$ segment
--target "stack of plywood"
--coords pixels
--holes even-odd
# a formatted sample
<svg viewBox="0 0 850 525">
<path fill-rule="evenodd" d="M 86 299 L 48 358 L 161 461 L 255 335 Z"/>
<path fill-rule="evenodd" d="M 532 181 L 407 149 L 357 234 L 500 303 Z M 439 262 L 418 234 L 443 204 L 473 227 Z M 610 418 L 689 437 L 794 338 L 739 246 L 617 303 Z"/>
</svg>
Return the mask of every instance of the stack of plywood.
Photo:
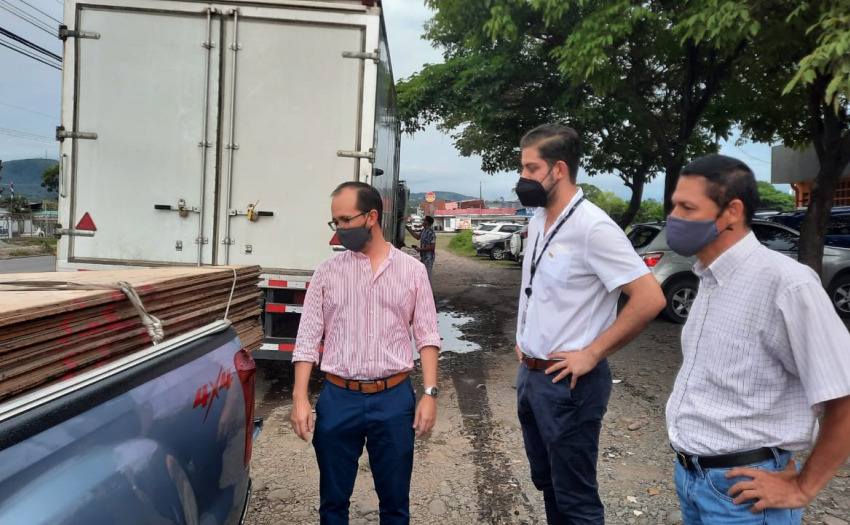
<svg viewBox="0 0 850 525">
<path fill-rule="evenodd" d="M 138 309 L 114 283 L 129 283 L 137 294 L 145 311 L 160 320 L 166 340 L 226 317 L 233 323 L 244 347 L 251 352 L 260 347 L 264 335 L 259 322 L 261 311 L 260 266 L 245 267 L 167 268 L 132 270 L 24 274 L 13 274 L 0 277 L 0 402 L 13 396 L 75 375 L 149 347 L 153 342 Z"/>
</svg>

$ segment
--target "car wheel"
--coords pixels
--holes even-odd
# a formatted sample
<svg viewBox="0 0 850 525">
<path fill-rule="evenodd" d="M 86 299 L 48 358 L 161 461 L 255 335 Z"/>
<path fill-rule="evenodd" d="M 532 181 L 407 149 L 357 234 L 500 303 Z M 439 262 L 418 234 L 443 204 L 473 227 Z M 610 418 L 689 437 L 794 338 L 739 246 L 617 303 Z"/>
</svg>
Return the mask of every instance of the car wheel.
<svg viewBox="0 0 850 525">
<path fill-rule="evenodd" d="M 845 274 L 835 279 L 829 290 L 829 296 L 833 303 L 840 317 L 850 320 L 850 274 Z"/>
<path fill-rule="evenodd" d="M 504 260 L 505 258 L 505 252 L 504 248 L 500 247 L 494 247 L 490 252 L 490 258 L 493 260 Z"/>
<path fill-rule="evenodd" d="M 686 321 L 698 292 L 698 282 L 688 280 L 684 280 L 676 283 L 667 289 L 666 293 L 667 305 L 664 311 L 666 317 L 675 323 L 682 324 Z"/>
</svg>

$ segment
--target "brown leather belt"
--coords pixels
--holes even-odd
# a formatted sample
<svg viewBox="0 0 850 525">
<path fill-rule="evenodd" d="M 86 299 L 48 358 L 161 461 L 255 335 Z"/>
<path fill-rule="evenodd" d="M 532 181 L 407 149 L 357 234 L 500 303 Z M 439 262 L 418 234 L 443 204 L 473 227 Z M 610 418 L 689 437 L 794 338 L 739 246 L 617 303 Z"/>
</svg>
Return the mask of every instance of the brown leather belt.
<svg viewBox="0 0 850 525">
<path fill-rule="evenodd" d="M 326 376 L 327 380 L 340 387 L 365 393 L 377 393 L 397 386 L 409 377 L 409 372 L 403 372 L 386 378 L 373 380 L 349 380 L 333 374 L 327 373 Z"/>
<path fill-rule="evenodd" d="M 535 358 L 525 355 L 523 355 L 522 361 L 528 369 L 533 370 L 544 370 L 562 361 L 563 360 L 547 360 Z"/>
</svg>

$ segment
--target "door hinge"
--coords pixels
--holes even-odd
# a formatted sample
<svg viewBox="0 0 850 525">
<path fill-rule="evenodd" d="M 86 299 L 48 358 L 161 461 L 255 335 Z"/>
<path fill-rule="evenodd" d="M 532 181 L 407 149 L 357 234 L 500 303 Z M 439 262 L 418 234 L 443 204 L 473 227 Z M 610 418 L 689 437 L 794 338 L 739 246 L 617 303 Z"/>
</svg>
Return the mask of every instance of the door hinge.
<svg viewBox="0 0 850 525">
<path fill-rule="evenodd" d="M 371 163 L 375 163 L 375 156 L 374 149 L 370 148 L 368 152 L 364 152 L 347 150 L 337 150 L 337 157 L 358 158 L 368 159 Z"/>
<path fill-rule="evenodd" d="M 94 32 L 83 31 L 69 30 L 66 25 L 60 25 L 59 30 L 57 37 L 64 41 L 68 38 L 79 38 L 100 39 L 101 36 L 100 33 Z"/>
<path fill-rule="evenodd" d="M 77 139 L 81 139 L 96 140 L 98 137 L 97 133 L 90 132 L 70 131 L 66 130 L 63 125 L 56 128 L 56 140 L 62 142 L 65 138 Z"/>
<path fill-rule="evenodd" d="M 70 236 L 93 237 L 95 236 L 95 230 L 83 230 L 71 228 L 72 229 L 66 229 L 62 227 L 62 225 L 57 223 L 54 232 L 54 236 L 58 239 L 65 235 Z"/>
<path fill-rule="evenodd" d="M 203 244 L 205 245 L 209 243 L 209 239 L 206 237 L 199 237 L 194 240 L 195 245 L 196 244 Z"/>
<path fill-rule="evenodd" d="M 380 63 L 380 50 L 375 48 L 375 51 L 370 53 L 371 52 L 357 51 L 353 52 L 347 51 L 342 53 L 343 58 L 351 58 L 367 60 L 372 60 L 376 63 Z"/>
</svg>

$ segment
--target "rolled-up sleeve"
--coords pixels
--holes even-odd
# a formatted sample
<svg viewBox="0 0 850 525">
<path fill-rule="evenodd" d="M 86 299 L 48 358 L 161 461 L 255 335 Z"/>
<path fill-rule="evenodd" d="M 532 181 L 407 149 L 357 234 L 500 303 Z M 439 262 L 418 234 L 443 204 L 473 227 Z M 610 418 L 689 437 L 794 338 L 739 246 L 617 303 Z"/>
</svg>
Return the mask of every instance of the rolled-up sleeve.
<svg viewBox="0 0 850 525">
<path fill-rule="evenodd" d="M 315 271 L 307 291 L 297 333 L 296 343 L 292 358 L 292 362 L 307 361 L 318 364 L 320 345 L 324 332 L 325 324 L 323 307 L 326 269 L 326 264 L 322 264 Z"/>
<path fill-rule="evenodd" d="M 417 265 L 414 273 L 416 294 L 412 323 L 414 336 L 417 350 L 421 351 L 425 346 L 434 346 L 441 349 L 441 343 L 436 314 L 436 308 L 431 287 L 428 278 L 427 271 L 424 265 Z"/>
<path fill-rule="evenodd" d="M 777 304 L 784 320 L 798 374 L 805 390 L 808 403 L 813 407 L 821 403 L 850 395 L 850 334 L 838 315 L 821 285 L 813 274 L 812 281 L 793 288 L 778 299 Z"/>
</svg>

